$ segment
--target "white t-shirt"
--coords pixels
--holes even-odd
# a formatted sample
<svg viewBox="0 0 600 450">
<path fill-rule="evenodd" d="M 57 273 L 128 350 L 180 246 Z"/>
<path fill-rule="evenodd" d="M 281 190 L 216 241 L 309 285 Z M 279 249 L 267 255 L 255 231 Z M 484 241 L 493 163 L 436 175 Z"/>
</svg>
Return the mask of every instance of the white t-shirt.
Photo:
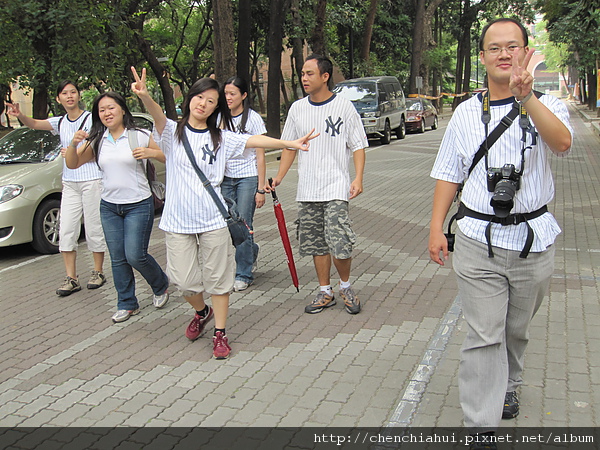
<svg viewBox="0 0 600 450">
<path fill-rule="evenodd" d="M 337 200 L 349 201 L 350 182 L 349 162 L 353 152 L 368 147 L 368 141 L 359 115 L 350 101 L 334 94 L 330 99 L 320 103 L 313 103 L 308 96 L 293 103 L 289 111 L 282 135 L 282 140 L 295 140 L 307 134 L 313 129 L 321 135 L 310 141 L 309 151 L 298 151 L 298 169 L 299 177 L 296 201 L 313 202 Z"/>
<path fill-rule="evenodd" d="M 127 130 L 115 141 L 107 129 L 102 138 L 102 144 L 99 155 L 99 164 L 101 169 L 103 184 L 101 198 L 108 202 L 116 204 L 126 204 L 135 203 L 148 198 L 152 195 L 146 174 L 143 160 L 136 160 L 133 156 L 131 147 L 129 142 Z M 147 147 L 150 135 L 147 131 L 137 130 L 139 147 Z"/>
<path fill-rule="evenodd" d="M 84 111 L 75 121 L 71 121 L 67 115 L 63 116 L 49 118 L 47 120 L 53 128 L 52 133 L 55 135 L 60 135 L 61 145 L 64 148 L 69 146 L 75 133 L 81 129 L 87 132 L 91 129 L 92 119 L 90 112 Z M 66 162 L 63 157 L 63 170 L 62 177 L 63 181 L 74 182 L 79 182 L 95 180 L 102 178 L 102 175 L 95 161 L 91 161 L 76 169 L 70 169 L 66 166 Z M 85 124 L 82 128 L 81 125 L 85 120 Z M 59 121 L 60 123 L 60 134 L 59 131 Z"/>
<path fill-rule="evenodd" d="M 243 157 L 233 158 L 227 161 L 225 172 L 225 176 L 231 178 L 244 178 L 258 175 L 256 156 L 256 149 L 247 149 L 247 157 Z M 261 135 L 266 133 L 267 131 L 261 116 L 255 111 L 251 109 L 248 112 L 248 116 L 244 131 L 240 130 L 243 113 L 232 118 L 234 127 L 237 133 L 242 133 L 252 135 Z"/>
<path fill-rule="evenodd" d="M 183 145 L 176 136 L 177 123 L 168 119 L 161 136 L 155 129 L 153 135 L 166 157 L 167 192 L 165 204 L 159 228 L 165 231 L 184 234 L 192 234 L 201 233 L 225 227 L 226 223 L 212 198 L 202 184 L 187 155 Z M 226 130 L 221 130 L 221 143 L 215 155 L 209 129 L 198 130 L 186 125 L 185 132 L 199 167 L 209 181 L 223 203 L 220 186 L 223 179 L 227 160 L 244 154 L 246 142 L 251 135 L 239 134 Z"/>
<path fill-rule="evenodd" d="M 453 114 L 443 139 L 431 173 L 433 178 L 454 183 L 461 183 L 467 178 L 462 193 L 461 200 L 469 209 L 490 215 L 494 214 L 490 201 L 493 193 L 488 191 L 484 158 L 476 165 L 468 179 L 468 171 L 475 155 L 485 137 L 485 130 L 481 118 L 482 110 L 481 93 L 460 104 Z M 514 197 L 515 205 L 510 213 L 523 213 L 535 211 L 552 201 L 554 194 L 554 184 L 548 157 L 548 147 L 541 137 L 537 134 L 537 143 L 525 152 L 525 168 L 521 181 L 521 185 Z M 500 168 L 505 164 L 513 164 L 517 170 L 521 170 L 522 131 L 518 116 L 513 123 L 499 138 L 488 151 L 488 167 Z M 521 251 L 525 245 L 527 234 L 527 223 L 516 225 L 503 226 L 499 224 L 491 224 L 491 244 L 501 248 Z M 555 238 L 561 231 L 557 222 L 550 212 L 528 221 L 535 235 L 531 252 L 541 252 L 554 242 Z M 480 242 L 486 243 L 485 235 L 486 221 L 466 217 L 458 221 L 460 230 L 467 236 Z M 507 99 L 490 102 L 491 120 L 488 127 L 490 134 L 501 120 L 513 107 L 513 96 Z M 558 99 L 549 95 L 542 95 L 539 100 L 562 121 L 573 135 L 566 106 Z M 532 134 L 527 134 L 527 146 L 532 145 Z M 565 156 L 566 152 L 558 155 Z"/>
</svg>

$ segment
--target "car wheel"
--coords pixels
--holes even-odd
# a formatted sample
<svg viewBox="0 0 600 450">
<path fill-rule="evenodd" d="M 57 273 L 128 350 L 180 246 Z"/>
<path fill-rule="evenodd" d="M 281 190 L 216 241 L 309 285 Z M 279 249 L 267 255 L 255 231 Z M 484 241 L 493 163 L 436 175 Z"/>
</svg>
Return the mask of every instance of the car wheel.
<svg viewBox="0 0 600 450">
<path fill-rule="evenodd" d="M 388 121 L 386 121 L 385 124 L 383 134 L 380 139 L 380 141 L 382 145 L 386 145 L 390 143 L 391 141 L 391 129 L 390 125 Z"/>
<path fill-rule="evenodd" d="M 400 126 L 397 128 L 395 130 L 396 135 L 397 139 L 404 139 L 406 136 L 406 125 L 403 117 L 401 120 Z"/>
<path fill-rule="evenodd" d="M 51 199 L 43 202 L 39 207 L 34 216 L 33 225 L 33 240 L 32 245 L 35 250 L 43 254 L 59 253 L 59 233 L 60 211 L 60 200 L 56 199 Z"/>
<path fill-rule="evenodd" d="M 434 120 L 431 126 L 432 131 L 433 130 L 436 130 L 438 127 L 438 117 L 436 116 L 434 116 Z"/>
</svg>

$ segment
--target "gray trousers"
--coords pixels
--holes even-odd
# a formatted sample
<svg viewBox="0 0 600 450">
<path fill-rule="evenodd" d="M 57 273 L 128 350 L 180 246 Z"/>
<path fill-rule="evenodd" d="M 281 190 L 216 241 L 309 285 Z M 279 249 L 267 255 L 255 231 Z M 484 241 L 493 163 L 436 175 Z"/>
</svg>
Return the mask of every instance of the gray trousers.
<svg viewBox="0 0 600 450">
<path fill-rule="evenodd" d="M 522 382 L 524 353 L 529 339 L 529 326 L 547 291 L 554 266 L 554 246 L 549 247 L 545 252 L 530 253 L 526 259 L 519 258 L 519 252 L 494 247 L 494 258 L 489 258 L 485 244 L 466 237 L 458 230 L 456 237 L 456 248 L 454 253 L 453 266 L 458 278 L 459 296 L 462 302 L 463 313 L 467 324 L 467 335 L 461 351 L 461 359 L 459 367 L 459 392 L 465 427 L 478 432 L 495 429 L 500 423 L 506 392 L 514 391 Z"/>
</svg>

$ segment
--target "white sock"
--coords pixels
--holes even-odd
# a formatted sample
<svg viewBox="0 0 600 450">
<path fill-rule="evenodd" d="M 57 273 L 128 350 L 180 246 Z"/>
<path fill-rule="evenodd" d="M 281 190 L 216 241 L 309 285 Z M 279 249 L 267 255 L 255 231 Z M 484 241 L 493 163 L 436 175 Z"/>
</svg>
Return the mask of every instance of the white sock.
<svg viewBox="0 0 600 450">
<path fill-rule="evenodd" d="M 343 289 L 349 288 L 351 285 L 350 281 L 349 280 L 345 282 L 340 279 L 340 288 Z"/>
<path fill-rule="evenodd" d="M 320 290 L 328 295 L 332 295 L 333 293 L 333 291 L 331 285 L 326 285 L 328 286 L 320 286 Z"/>
</svg>

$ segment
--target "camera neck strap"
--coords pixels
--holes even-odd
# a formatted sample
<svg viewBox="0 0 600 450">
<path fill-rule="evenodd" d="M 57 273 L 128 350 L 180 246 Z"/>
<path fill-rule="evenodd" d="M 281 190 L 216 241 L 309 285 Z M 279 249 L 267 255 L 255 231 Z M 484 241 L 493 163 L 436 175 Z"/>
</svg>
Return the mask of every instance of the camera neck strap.
<svg viewBox="0 0 600 450">
<path fill-rule="evenodd" d="M 515 100 L 511 111 L 505 116 L 501 120 L 491 133 L 489 133 L 489 125 L 491 118 L 489 91 L 482 95 L 482 112 L 481 119 L 484 125 L 485 131 L 485 138 L 474 157 L 468 172 L 469 175 L 482 158 L 485 156 L 486 171 L 488 167 L 487 154 L 489 150 L 503 133 L 511 126 L 517 116 L 520 116 L 519 123 L 523 131 L 521 140 L 525 141 L 527 131 L 530 131 L 531 128 L 527 113 L 524 107 Z M 541 97 L 542 93 L 534 90 L 534 93 L 537 98 Z M 525 148 L 523 142 L 522 159 L 524 159 L 524 152 Z M 534 136 L 534 144 L 535 142 L 535 134 Z"/>
</svg>

